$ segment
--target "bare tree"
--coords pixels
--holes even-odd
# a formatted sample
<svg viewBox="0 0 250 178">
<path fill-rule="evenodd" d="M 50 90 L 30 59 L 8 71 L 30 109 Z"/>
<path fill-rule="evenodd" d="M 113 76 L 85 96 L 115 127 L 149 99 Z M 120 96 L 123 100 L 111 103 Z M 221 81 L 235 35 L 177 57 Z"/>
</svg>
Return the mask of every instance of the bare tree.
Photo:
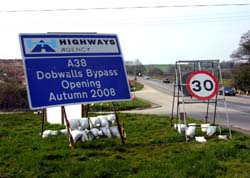
<svg viewBox="0 0 250 178">
<path fill-rule="evenodd" d="M 240 40 L 238 49 L 234 51 L 231 55 L 231 57 L 241 58 L 245 56 L 248 56 L 249 63 L 250 61 L 250 30 L 246 33 L 245 33 L 242 35 Z"/>
</svg>

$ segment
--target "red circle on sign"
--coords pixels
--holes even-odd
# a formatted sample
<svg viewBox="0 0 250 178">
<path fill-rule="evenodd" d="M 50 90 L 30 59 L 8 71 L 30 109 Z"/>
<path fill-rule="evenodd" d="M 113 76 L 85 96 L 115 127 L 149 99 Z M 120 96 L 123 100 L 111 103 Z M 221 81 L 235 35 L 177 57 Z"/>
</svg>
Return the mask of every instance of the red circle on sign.
<svg viewBox="0 0 250 178">
<path fill-rule="evenodd" d="M 214 75 L 207 71 L 199 70 L 201 71 L 197 71 L 193 72 L 188 76 L 187 81 L 186 83 L 188 92 L 194 97 L 200 100 L 208 100 L 215 96 L 218 91 L 219 87 L 218 82 Z M 208 86 L 206 85 L 209 84 Z"/>
</svg>

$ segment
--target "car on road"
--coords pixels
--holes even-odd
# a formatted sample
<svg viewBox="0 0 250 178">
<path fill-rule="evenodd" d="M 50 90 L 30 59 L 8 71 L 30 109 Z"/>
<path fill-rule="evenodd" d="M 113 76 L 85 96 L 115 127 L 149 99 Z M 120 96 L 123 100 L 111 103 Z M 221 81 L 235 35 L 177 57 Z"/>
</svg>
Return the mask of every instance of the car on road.
<svg viewBox="0 0 250 178">
<path fill-rule="evenodd" d="M 219 95 L 223 95 L 224 94 L 226 96 L 235 96 L 236 94 L 236 90 L 234 88 L 225 86 L 223 88 L 222 86 L 219 90 Z"/>
<path fill-rule="evenodd" d="M 165 78 L 161 81 L 164 83 L 170 83 L 170 80 L 167 78 Z"/>
</svg>

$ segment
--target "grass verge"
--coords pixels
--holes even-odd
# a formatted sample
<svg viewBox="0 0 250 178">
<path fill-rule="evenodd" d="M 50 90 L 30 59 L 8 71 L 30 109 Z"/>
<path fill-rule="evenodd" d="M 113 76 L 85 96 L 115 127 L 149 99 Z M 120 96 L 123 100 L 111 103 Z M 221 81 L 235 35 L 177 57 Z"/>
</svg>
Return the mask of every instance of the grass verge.
<svg viewBox="0 0 250 178">
<path fill-rule="evenodd" d="M 138 99 L 134 99 L 129 101 L 122 101 L 113 103 L 115 104 L 116 111 L 117 110 L 122 111 L 126 110 L 139 109 L 147 108 L 151 107 L 151 104 L 148 102 Z M 90 105 L 90 111 L 93 112 L 108 111 L 112 111 L 113 109 L 112 103 L 108 102 L 106 103 L 96 103 L 92 105 Z"/>
<path fill-rule="evenodd" d="M 131 90 L 132 92 L 142 90 L 144 86 L 144 85 L 138 82 L 135 82 L 134 86 L 130 88 L 132 89 Z"/>
<path fill-rule="evenodd" d="M 62 135 L 49 137 L 43 140 L 39 134 L 41 127 L 41 116 L 30 113 L 23 113 L 21 114 L 6 114 L 0 115 L 0 177 L 86 177 L 90 178 L 121 177 L 143 177 L 141 178 L 156 177 L 215 177 L 249 177 L 250 173 L 250 141 L 249 136 L 243 135 L 237 132 L 233 132 L 233 138 L 225 141 L 214 138 L 209 139 L 206 143 L 197 143 L 193 141 L 186 143 L 184 137 L 169 127 L 169 118 L 165 116 L 147 115 L 119 114 L 120 118 L 125 124 L 127 136 L 126 144 L 122 145 L 120 139 L 101 139 L 89 142 L 81 143 L 77 143 L 74 150 L 69 149 L 69 143 L 67 137 Z M 59 125 L 46 125 L 46 129 L 62 128 Z"/>
</svg>

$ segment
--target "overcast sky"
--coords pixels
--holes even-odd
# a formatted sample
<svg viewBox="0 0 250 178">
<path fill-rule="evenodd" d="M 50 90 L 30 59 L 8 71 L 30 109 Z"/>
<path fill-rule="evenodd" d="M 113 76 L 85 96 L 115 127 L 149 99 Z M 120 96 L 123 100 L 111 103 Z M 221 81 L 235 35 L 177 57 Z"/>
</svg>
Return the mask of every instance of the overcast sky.
<svg viewBox="0 0 250 178">
<path fill-rule="evenodd" d="M 238 46 L 239 41 L 242 34 L 250 30 L 250 0 L 196 0 L 135 0 L 75 0 L 44 0 L 40 1 L 28 0 L 8 0 L 1 4 L 0 9 L 0 59 L 16 59 L 21 57 L 18 35 L 20 33 L 36 33 L 59 32 L 85 32 L 114 33 L 118 35 L 123 54 L 125 60 L 133 60 L 138 59 L 144 64 L 168 64 L 180 60 L 192 60 L 213 59 L 228 60 L 230 55 Z M 229 6 L 228 4 L 241 4 L 246 4 Z M 219 6 L 213 6 L 219 4 L 226 4 Z"/>
</svg>

